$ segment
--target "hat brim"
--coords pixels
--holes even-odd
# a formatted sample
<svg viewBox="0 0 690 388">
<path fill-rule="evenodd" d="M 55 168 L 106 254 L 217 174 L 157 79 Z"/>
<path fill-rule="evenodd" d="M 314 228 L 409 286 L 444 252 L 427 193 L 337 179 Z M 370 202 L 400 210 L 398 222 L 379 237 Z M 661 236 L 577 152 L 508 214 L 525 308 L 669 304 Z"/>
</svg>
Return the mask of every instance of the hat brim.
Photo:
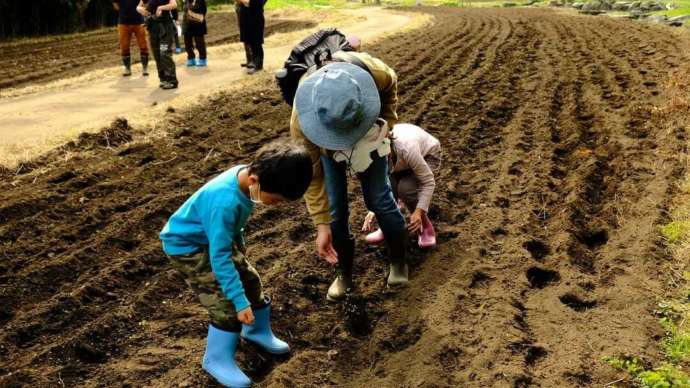
<svg viewBox="0 0 690 388">
<path fill-rule="evenodd" d="M 330 150 L 338 151 L 350 148 L 368 132 L 380 115 L 381 105 L 379 93 L 373 78 L 368 72 L 358 66 L 349 63 L 336 62 L 327 65 L 313 73 L 300 84 L 297 90 L 295 98 L 295 104 L 301 129 L 306 138 L 317 146 Z M 312 102 L 312 92 L 320 74 L 328 70 L 340 70 L 346 72 L 359 84 L 362 95 L 363 115 L 360 125 L 345 134 L 335 133 L 321 123 L 318 118 L 315 106 Z"/>
</svg>

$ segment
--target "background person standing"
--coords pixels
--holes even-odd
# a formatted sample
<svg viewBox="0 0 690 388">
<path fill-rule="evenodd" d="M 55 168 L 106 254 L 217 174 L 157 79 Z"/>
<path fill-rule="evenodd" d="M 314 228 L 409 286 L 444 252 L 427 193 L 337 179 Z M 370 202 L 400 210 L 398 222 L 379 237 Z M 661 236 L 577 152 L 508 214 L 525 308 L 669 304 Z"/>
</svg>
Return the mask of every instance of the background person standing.
<svg viewBox="0 0 690 388">
<path fill-rule="evenodd" d="M 172 57 L 172 52 L 174 45 L 174 36 L 177 32 L 172 19 L 171 11 L 177 7 L 177 0 L 140 0 L 136 10 L 146 18 L 146 22 L 149 33 L 150 43 L 156 63 L 160 82 L 159 86 L 163 89 L 173 89 L 178 87 L 178 81 L 176 77 L 176 73 L 175 64 Z"/>
<path fill-rule="evenodd" d="M 264 15 L 264 6 L 267 0 L 237 0 L 237 4 L 241 5 L 239 21 L 240 27 L 240 39 L 245 45 L 245 50 L 249 46 L 249 52 L 247 55 L 247 73 L 252 74 L 263 69 L 263 65 L 264 53 L 263 48 L 265 20 Z"/>
<path fill-rule="evenodd" d="M 187 66 L 197 66 L 202 67 L 207 66 L 207 55 L 205 39 L 207 32 L 207 25 L 206 21 L 207 7 L 205 0 L 186 0 L 184 5 L 183 24 L 182 26 L 187 57 Z M 190 16 L 190 12 L 203 15 L 203 20 L 201 21 Z M 195 45 L 200 57 L 195 60 Z"/>
<path fill-rule="evenodd" d="M 149 54 L 143 17 L 137 11 L 137 6 L 140 0 L 113 0 L 113 7 L 118 13 L 118 28 L 120 49 L 122 58 L 122 62 L 125 68 L 122 76 L 129 76 L 132 74 L 131 69 L 131 59 L 130 48 L 132 35 L 135 35 L 140 52 L 140 57 L 143 69 L 143 76 L 148 76 L 148 66 Z"/>
</svg>

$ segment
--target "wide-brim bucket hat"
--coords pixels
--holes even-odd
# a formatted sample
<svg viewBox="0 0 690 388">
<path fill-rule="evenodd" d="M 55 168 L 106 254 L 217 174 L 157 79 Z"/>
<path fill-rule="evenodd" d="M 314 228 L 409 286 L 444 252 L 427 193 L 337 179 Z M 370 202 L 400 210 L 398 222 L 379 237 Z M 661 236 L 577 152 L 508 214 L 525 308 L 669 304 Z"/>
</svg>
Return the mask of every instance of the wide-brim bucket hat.
<svg viewBox="0 0 690 388">
<path fill-rule="evenodd" d="M 312 74 L 300 84 L 296 92 L 295 103 L 298 114 L 299 123 L 306 138 L 317 146 L 330 150 L 338 151 L 350 148 L 367 133 L 380 115 L 381 105 L 379 93 L 373 78 L 368 72 L 358 66 L 349 63 L 337 62 L 326 65 Z"/>
</svg>

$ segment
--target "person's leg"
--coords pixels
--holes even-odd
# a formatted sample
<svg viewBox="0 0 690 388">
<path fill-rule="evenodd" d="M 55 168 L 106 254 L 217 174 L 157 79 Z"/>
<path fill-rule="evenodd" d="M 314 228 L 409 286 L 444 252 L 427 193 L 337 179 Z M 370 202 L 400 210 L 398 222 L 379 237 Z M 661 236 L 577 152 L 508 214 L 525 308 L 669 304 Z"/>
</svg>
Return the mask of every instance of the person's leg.
<svg viewBox="0 0 690 388">
<path fill-rule="evenodd" d="M 240 370 L 235 361 L 235 353 L 240 340 L 241 324 L 238 320 L 236 312 L 232 302 L 226 299 L 219 284 L 213 275 L 209 257 L 207 252 L 170 257 L 171 266 L 181 273 L 186 282 L 196 294 L 202 306 L 208 311 L 211 324 L 209 325 L 206 350 L 203 359 L 202 366 L 208 373 L 225 386 L 234 386 L 247 387 L 251 386 L 251 380 Z M 246 296 L 250 298 L 250 292 Z"/>
<path fill-rule="evenodd" d="M 176 72 L 175 64 L 172 56 L 174 43 L 173 36 L 175 32 L 175 24 L 171 21 L 160 22 L 161 26 L 160 48 L 161 50 L 161 62 L 163 69 L 163 78 L 168 84 L 166 88 L 170 88 L 177 87 L 178 83 Z"/>
<path fill-rule="evenodd" d="M 179 38 L 177 23 L 174 23 L 175 27 L 174 35 L 175 51 L 176 53 L 180 53 L 181 51 L 180 39 Z"/>
<path fill-rule="evenodd" d="M 199 58 L 205 60 L 207 59 L 207 53 L 206 48 L 205 37 L 204 35 L 201 35 L 194 37 L 194 39 L 197 49 L 199 52 Z"/>
<path fill-rule="evenodd" d="M 207 66 L 205 40 L 203 35 L 198 35 L 200 36 L 195 36 L 194 39 L 197 49 L 199 52 L 199 60 L 198 58 L 195 65 L 203 67 Z"/>
<path fill-rule="evenodd" d="M 351 234 L 349 223 L 349 211 L 347 181 L 346 164 L 333 161 L 330 157 L 322 156 L 321 160 L 323 168 L 327 194 L 328 195 L 331 219 L 331 229 L 333 241 L 333 246 L 338 255 L 338 266 L 340 273 L 328 289 L 327 299 L 334 301 L 341 299 L 353 288 L 352 271 L 355 244 Z"/>
<path fill-rule="evenodd" d="M 418 201 L 418 193 L 419 181 L 411 170 L 410 171 L 403 174 L 398 175 L 397 184 L 396 186 L 397 196 L 405 205 L 410 212 L 412 212 L 416 209 Z"/>
<path fill-rule="evenodd" d="M 246 62 L 240 65 L 243 67 L 253 67 L 253 56 L 251 48 L 252 47 L 249 43 L 245 42 L 244 41 L 243 46 L 244 46 Z"/>
<path fill-rule="evenodd" d="M 131 32 L 128 25 L 118 24 L 118 32 L 119 38 L 120 50 L 122 61 L 124 68 L 123 76 L 131 76 L 131 55 L 130 51 L 131 39 Z"/>
<path fill-rule="evenodd" d="M 239 274 L 246 295 L 250 302 L 255 317 L 255 321 L 253 325 L 242 325 L 241 337 L 258 345 L 267 352 L 274 354 L 284 354 L 289 352 L 289 345 L 285 342 L 279 339 L 274 334 L 270 322 L 271 299 L 264 295 L 261 281 L 258 273 L 241 252 L 237 249 L 233 249 L 233 262 Z"/>
<path fill-rule="evenodd" d="M 383 232 L 388 247 L 391 262 L 388 280 L 389 287 L 406 283 L 408 278 L 408 269 L 406 259 L 406 244 L 408 238 L 405 221 L 400 210 L 397 205 L 391 189 L 387 171 L 388 167 L 387 157 L 379 157 L 376 153 L 372 152 L 373 161 L 367 170 L 357 175 L 361 183 L 365 203 L 368 209 L 375 213 L 378 223 Z"/>
<path fill-rule="evenodd" d="M 254 59 L 255 69 L 258 70 L 262 70 L 263 66 L 264 52 L 262 43 L 258 43 L 252 46 L 252 54 Z"/>
<path fill-rule="evenodd" d="M 164 75 L 161 63 L 161 59 L 160 38 L 161 34 L 160 31 L 161 27 L 161 23 L 157 22 L 151 22 L 149 25 L 149 36 L 150 46 L 156 65 L 159 81 L 162 84 L 164 81 Z"/>
<path fill-rule="evenodd" d="M 187 54 L 187 65 L 188 67 L 195 66 L 195 54 L 194 49 L 193 38 L 190 33 L 185 33 L 184 36 L 184 41 L 185 47 Z"/>
<path fill-rule="evenodd" d="M 411 171 L 408 172 L 396 173 L 390 175 L 390 183 L 391 189 L 396 205 L 399 205 L 402 201 L 408 208 L 413 210 L 416 206 L 416 186 L 413 188 L 410 187 L 411 184 L 415 184 L 414 177 Z M 375 245 L 382 243 L 386 238 L 380 228 L 375 231 L 366 235 L 365 240 L 369 243 Z M 414 196 L 410 197 L 409 193 L 414 191 Z"/>
<path fill-rule="evenodd" d="M 146 28 L 142 25 L 137 25 L 134 29 L 135 35 L 140 52 L 140 58 L 142 65 L 143 75 L 148 76 L 149 49 L 146 37 Z"/>
</svg>

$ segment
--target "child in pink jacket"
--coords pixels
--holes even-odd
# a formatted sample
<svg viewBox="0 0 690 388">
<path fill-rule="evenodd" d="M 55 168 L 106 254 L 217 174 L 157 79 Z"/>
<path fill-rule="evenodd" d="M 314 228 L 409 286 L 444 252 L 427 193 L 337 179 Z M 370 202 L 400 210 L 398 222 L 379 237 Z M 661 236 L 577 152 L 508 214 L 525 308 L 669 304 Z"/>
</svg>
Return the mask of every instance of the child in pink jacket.
<svg viewBox="0 0 690 388">
<path fill-rule="evenodd" d="M 411 214 L 408 229 L 411 233 L 418 233 L 418 245 L 422 248 L 430 248 L 436 245 L 436 238 L 433 226 L 427 214 L 435 187 L 434 171 L 440 169 L 441 159 L 441 148 L 439 140 L 421 128 L 411 124 L 398 124 L 393 127 L 391 144 L 393 151 L 390 157 L 390 180 L 394 195 L 400 204 L 405 206 Z M 380 228 L 366 236 L 366 241 L 372 244 L 379 244 L 385 239 Z M 369 233 L 373 228 L 374 213 L 368 212 L 362 230 Z"/>
</svg>

